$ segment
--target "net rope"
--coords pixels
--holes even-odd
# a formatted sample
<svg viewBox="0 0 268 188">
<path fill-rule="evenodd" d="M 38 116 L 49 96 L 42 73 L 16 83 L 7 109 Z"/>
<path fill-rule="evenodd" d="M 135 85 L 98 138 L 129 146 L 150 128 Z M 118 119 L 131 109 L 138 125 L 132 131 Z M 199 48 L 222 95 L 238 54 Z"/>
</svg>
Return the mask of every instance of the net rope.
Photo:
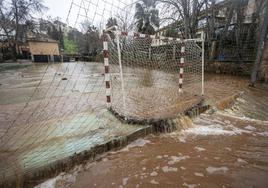
<svg viewBox="0 0 268 188">
<path fill-rule="evenodd" d="M 120 49 L 124 83 L 124 91 L 122 91 L 122 84 L 120 74 L 119 58 L 117 45 L 116 34 L 111 36 L 108 44 L 111 85 L 112 90 L 111 95 L 111 101 L 112 109 L 128 119 L 135 119 L 139 120 L 146 119 L 157 119 L 174 117 L 179 113 L 193 105 L 201 94 L 202 68 L 202 48 L 200 40 L 187 40 L 173 39 L 160 37 L 165 39 L 155 39 L 154 36 L 141 38 L 141 37 L 119 35 L 120 41 Z M 183 92 L 179 92 L 180 66 L 180 61 L 182 57 L 181 51 L 182 43 L 185 47 L 185 62 L 183 66 L 183 84 L 182 88 Z M 124 105 L 124 96 L 127 109 Z"/>
<path fill-rule="evenodd" d="M 1 115 L 0 140 L 0 183 L 32 175 L 35 171 L 53 163 L 89 149 L 95 146 L 109 141 L 115 137 L 132 132 L 138 128 L 137 126 L 124 125 L 107 111 L 105 97 L 105 82 L 103 62 L 75 62 L 67 63 L 33 65 L 18 72 L 6 71 L 1 72 L 1 94 L 2 98 L 0 111 Z M 144 113 L 144 118 L 149 118 L 157 116 L 163 113 L 162 117 L 167 117 L 171 110 L 178 112 L 178 107 L 172 102 L 180 100 L 180 95 L 178 94 L 179 64 L 180 43 L 174 43 L 160 46 L 151 47 L 151 58 L 148 51 L 152 41 L 145 39 L 135 39 L 130 36 L 124 37 L 120 35 L 120 45 L 122 52 L 123 76 L 125 80 L 126 102 L 131 105 L 131 109 L 126 116 L 135 117 Z M 127 15 L 133 17 L 136 1 L 132 0 L 127 1 L 119 0 L 72 0 L 66 21 L 69 26 L 80 28 L 80 25 L 86 21 L 95 26 L 101 31 L 105 28 L 108 18 L 120 15 Z M 196 66 L 200 62 L 199 55 L 199 45 L 194 42 L 188 42 L 185 49 L 191 53 L 186 55 L 189 61 L 194 62 L 193 66 L 185 65 L 184 91 L 181 96 L 188 92 L 198 94 L 200 67 Z M 122 105 L 120 72 L 118 62 L 117 46 L 114 38 L 109 42 L 112 93 L 112 105 L 119 113 Z M 176 49 L 176 60 L 173 59 L 173 45 Z M 196 91 L 190 92 L 191 88 L 196 88 Z M 194 83 L 196 87 L 189 86 Z M 175 105 L 174 109 L 171 104 Z"/>
</svg>

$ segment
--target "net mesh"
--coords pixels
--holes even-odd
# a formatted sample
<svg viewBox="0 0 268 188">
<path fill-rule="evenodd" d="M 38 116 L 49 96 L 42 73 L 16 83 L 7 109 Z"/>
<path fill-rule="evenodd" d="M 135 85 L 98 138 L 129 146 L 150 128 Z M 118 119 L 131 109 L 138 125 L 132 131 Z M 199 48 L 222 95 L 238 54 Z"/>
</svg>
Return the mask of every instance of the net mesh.
<svg viewBox="0 0 268 188">
<path fill-rule="evenodd" d="M 137 37 L 131 34 L 126 36 L 118 34 L 119 40 L 119 50 L 118 48 L 116 35 L 110 38 L 108 45 L 110 69 L 111 87 L 112 87 L 111 96 L 111 101 L 112 109 L 120 115 L 128 119 L 144 120 L 145 119 L 160 119 L 173 117 L 182 112 L 200 100 L 201 93 L 202 69 L 202 47 L 198 40 L 181 40 L 174 38 L 157 37 L 153 36 Z M 119 52 L 121 56 L 122 74 L 123 80 L 121 80 L 120 73 Z M 182 46 L 185 46 L 185 54 L 180 53 Z M 182 88 L 180 88 L 180 72 L 182 77 Z M 181 64 L 181 58 L 184 58 L 184 64 Z M 183 68 L 183 72 L 179 71 Z"/>
<path fill-rule="evenodd" d="M 10 181 L 17 181 L 17 186 L 24 182 L 33 184 L 42 182 L 42 177 L 48 177 L 46 173 L 36 173 L 51 165 L 51 171 L 62 171 L 52 164 L 82 152 L 89 150 L 96 145 L 100 145 L 120 136 L 129 134 L 140 129 L 138 125 L 132 126 L 121 122 L 106 109 L 104 68 L 102 62 L 81 62 L 75 62 L 52 64 L 36 64 L 17 70 L 3 70 L 0 75 L 1 84 L 0 95 L 0 187 Z M 186 62 L 184 68 L 183 92 L 179 94 L 179 70 L 181 43 L 173 41 L 169 43 L 163 39 L 158 41 L 145 38 L 135 38 L 131 36 L 120 36 L 120 44 L 122 59 L 126 109 L 122 102 L 123 98 L 117 47 L 115 35 L 109 41 L 111 82 L 112 88 L 112 105 L 113 109 L 129 118 L 133 117 L 138 119 L 161 118 L 171 116 L 194 103 L 197 99 L 194 95 L 200 95 L 201 70 L 200 45 L 193 41 L 185 41 L 186 49 Z M 107 20 L 111 17 L 118 17 L 118 27 L 132 29 L 135 6 L 135 0 L 73 0 L 68 15 L 67 24 L 82 31 L 84 22 L 97 27 L 99 32 L 106 28 Z M 30 182 L 35 176 L 38 180 Z M 67 27 L 67 31 L 72 28 Z"/>
</svg>

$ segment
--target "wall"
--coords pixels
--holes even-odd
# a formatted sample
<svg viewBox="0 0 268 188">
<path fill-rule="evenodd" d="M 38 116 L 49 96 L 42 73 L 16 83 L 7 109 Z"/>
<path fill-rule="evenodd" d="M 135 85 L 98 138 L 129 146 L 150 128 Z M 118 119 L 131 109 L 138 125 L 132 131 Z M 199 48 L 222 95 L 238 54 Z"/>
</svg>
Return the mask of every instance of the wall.
<svg viewBox="0 0 268 188">
<path fill-rule="evenodd" d="M 58 43 L 46 42 L 34 42 L 30 41 L 29 43 L 30 51 L 32 55 L 59 55 L 59 50 Z"/>
</svg>

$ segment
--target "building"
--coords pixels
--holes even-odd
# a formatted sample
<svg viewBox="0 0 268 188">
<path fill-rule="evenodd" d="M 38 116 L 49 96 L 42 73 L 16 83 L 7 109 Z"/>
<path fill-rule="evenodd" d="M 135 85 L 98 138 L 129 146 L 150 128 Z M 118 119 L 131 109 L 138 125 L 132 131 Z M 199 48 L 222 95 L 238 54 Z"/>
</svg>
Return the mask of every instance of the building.
<svg viewBox="0 0 268 188">
<path fill-rule="evenodd" d="M 62 61 L 62 57 L 60 56 L 59 47 L 59 42 L 55 40 L 44 38 L 33 38 L 28 40 L 28 44 L 31 56 L 33 62 L 60 62 Z"/>
</svg>

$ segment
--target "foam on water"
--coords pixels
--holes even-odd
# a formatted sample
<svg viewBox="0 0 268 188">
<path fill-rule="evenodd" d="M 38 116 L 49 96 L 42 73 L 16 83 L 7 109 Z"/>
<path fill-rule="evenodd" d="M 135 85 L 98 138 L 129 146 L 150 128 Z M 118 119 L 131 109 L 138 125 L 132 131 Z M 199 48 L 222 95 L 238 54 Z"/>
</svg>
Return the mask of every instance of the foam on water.
<svg viewBox="0 0 268 188">
<path fill-rule="evenodd" d="M 142 139 L 138 139 L 134 141 L 127 146 L 127 148 L 140 147 L 142 147 L 149 143 L 152 143 L 148 140 Z"/>
<path fill-rule="evenodd" d="M 177 172 L 177 168 L 173 167 L 166 166 L 162 167 L 162 171 L 165 173 L 172 172 Z"/>
<path fill-rule="evenodd" d="M 189 130 L 184 130 L 183 133 L 197 135 L 201 135 L 205 136 L 212 135 L 235 135 L 239 133 L 232 130 L 224 130 L 224 128 L 222 126 L 218 125 L 210 125 L 208 126 L 198 126 L 193 128 L 187 129 Z"/>
<path fill-rule="evenodd" d="M 168 162 L 169 165 L 173 165 L 181 161 L 182 160 L 184 160 L 190 158 L 189 156 L 173 156 L 169 157 L 172 159 Z"/>
<path fill-rule="evenodd" d="M 36 186 L 34 187 L 37 188 L 56 188 L 56 186 L 57 182 L 61 181 L 64 182 L 65 186 L 67 184 L 71 184 L 75 182 L 76 180 L 77 173 L 69 174 L 61 173 L 61 174 L 54 178 L 48 180 L 44 182 L 43 183 Z"/>
<path fill-rule="evenodd" d="M 214 117 L 212 118 L 208 116 L 205 114 L 206 115 L 202 115 L 195 120 L 194 123 L 195 126 L 188 129 L 182 131 L 183 134 L 182 135 L 188 134 L 195 135 L 208 136 L 213 135 L 217 136 L 222 135 L 230 135 L 228 136 L 238 135 L 243 133 L 250 134 L 254 128 L 255 127 L 248 126 L 244 129 L 241 129 L 232 125 L 230 121 L 220 121 L 222 120 L 218 117 Z M 204 150 L 200 148 L 194 148 L 199 151 L 201 151 L 198 149 Z"/>
<path fill-rule="evenodd" d="M 204 177 L 204 174 L 203 173 L 195 172 L 194 175 L 200 177 Z"/>
<path fill-rule="evenodd" d="M 199 152 L 205 151 L 206 149 L 201 147 L 195 146 L 197 147 L 193 148 Z"/>
<path fill-rule="evenodd" d="M 198 186 L 195 184 L 191 184 L 183 183 L 183 186 L 190 188 L 194 188 Z"/>
<path fill-rule="evenodd" d="M 249 125 L 244 128 L 247 130 L 252 131 L 256 130 L 256 128 Z"/>
<path fill-rule="evenodd" d="M 206 168 L 206 171 L 210 174 L 222 172 L 225 173 L 229 170 L 227 167 L 210 167 Z"/>
</svg>

